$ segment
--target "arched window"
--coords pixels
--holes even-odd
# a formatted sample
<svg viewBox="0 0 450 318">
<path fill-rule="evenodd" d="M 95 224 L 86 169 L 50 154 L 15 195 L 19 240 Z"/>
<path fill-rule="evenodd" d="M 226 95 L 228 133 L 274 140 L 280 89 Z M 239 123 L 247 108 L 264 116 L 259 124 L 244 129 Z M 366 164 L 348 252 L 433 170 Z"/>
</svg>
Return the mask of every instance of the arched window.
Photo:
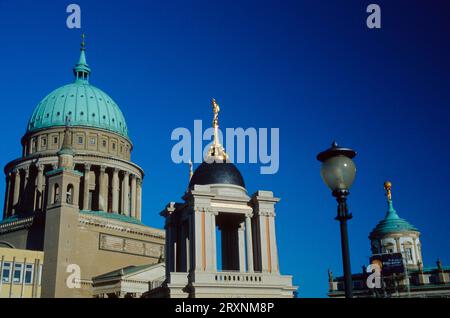
<svg viewBox="0 0 450 318">
<path fill-rule="evenodd" d="M 60 200 L 60 192 L 59 185 L 57 184 L 54 185 L 53 194 L 53 202 L 54 204 L 59 202 Z"/>
<path fill-rule="evenodd" d="M 73 204 L 73 196 L 74 188 L 72 184 L 69 184 L 67 188 L 66 199 L 66 203 L 69 204 Z"/>
</svg>

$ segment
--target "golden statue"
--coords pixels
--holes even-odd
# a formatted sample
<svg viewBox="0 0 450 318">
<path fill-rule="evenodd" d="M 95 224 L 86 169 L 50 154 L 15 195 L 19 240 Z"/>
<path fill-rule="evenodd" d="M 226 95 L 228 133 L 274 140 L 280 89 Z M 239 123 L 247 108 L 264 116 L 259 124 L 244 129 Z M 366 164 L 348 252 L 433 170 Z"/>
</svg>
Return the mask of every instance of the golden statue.
<svg viewBox="0 0 450 318">
<path fill-rule="evenodd" d="M 214 115 L 213 120 L 213 127 L 218 127 L 218 113 L 220 112 L 220 108 L 215 99 L 213 97 L 212 102 L 212 106 Z"/>
<path fill-rule="evenodd" d="M 386 195 L 388 199 L 388 201 L 391 201 L 392 197 L 391 190 L 392 185 L 390 181 L 386 181 L 384 184 L 384 188 L 386 191 Z"/>
<path fill-rule="evenodd" d="M 191 180 L 193 175 L 193 164 L 191 160 L 189 160 L 189 180 Z"/>
<path fill-rule="evenodd" d="M 214 139 L 212 144 L 208 152 L 208 160 L 213 159 L 217 162 L 227 162 L 228 160 L 228 156 L 225 151 L 219 140 L 219 134 L 218 113 L 220 112 L 220 108 L 218 104 L 214 98 L 212 100 L 212 107 L 214 116 L 213 117 L 212 125 L 214 129 Z"/>
</svg>

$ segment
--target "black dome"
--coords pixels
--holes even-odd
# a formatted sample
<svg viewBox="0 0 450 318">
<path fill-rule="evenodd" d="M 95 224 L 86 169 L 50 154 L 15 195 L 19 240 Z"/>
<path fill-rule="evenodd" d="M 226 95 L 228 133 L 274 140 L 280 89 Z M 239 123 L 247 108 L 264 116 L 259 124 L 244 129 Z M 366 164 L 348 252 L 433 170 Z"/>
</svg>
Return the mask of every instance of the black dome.
<svg viewBox="0 0 450 318">
<path fill-rule="evenodd" d="M 189 184 L 189 188 L 191 188 L 195 185 L 224 184 L 228 184 L 240 186 L 245 188 L 245 184 L 243 178 L 241 174 L 234 164 L 230 163 L 221 163 L 213 162 L 211 163 L 203 162 L 195 171 L 193 175 Z"/>
</svg>

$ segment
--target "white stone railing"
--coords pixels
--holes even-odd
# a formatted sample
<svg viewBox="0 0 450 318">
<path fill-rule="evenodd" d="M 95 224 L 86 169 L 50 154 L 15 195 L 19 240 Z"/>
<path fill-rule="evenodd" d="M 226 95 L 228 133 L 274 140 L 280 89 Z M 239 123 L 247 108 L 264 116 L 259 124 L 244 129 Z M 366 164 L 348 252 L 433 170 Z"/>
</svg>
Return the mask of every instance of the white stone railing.
<svg viewBox="0 0 450 318">
<path fill-rule="evenodd" d="M 225 283 L 252 283 L 250 284 L 258 283 L 262 283 L 263 281 L 263 275 L 259 273 L 253 273 L 233 272 L 228 271 L 226 272 L 219 272 L 215 274 L 214 273 L 215 280 L 216 282 Z"/>
</svg>

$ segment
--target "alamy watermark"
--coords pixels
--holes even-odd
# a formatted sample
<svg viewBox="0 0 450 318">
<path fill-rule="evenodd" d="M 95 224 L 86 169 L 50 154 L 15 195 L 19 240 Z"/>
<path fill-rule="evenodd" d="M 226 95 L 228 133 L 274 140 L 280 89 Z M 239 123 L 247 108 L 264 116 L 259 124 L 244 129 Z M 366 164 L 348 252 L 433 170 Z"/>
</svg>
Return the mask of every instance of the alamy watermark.
<svg viewBox="0 0 450 318">
<path fill-rule="evenodd" d="M 278 172 L 280 165 L 279 142 L 280 135 L 279 128 L 258 128 L 250 127 L 245 129 L 240 127 L 238 128 L 225 128 L 225 147 L 229 162 L 236 163 L 243 163 L 260 164 L 260 174 L 274 174 Z M 203 162 L 207 156 L 209 150 L 214 142 L 214 128 L 210 127 L 203 131 L 203 127 L 202 120 L 194 120 L 194 125 L 193 134 L 188 128 L 180 127 L 173 130 L 171 136 L 171 141 L 178 141 L 172 148 L 171 155 L 172 161 L 177 164 L 190 162 L 199 163 Z M 218 136 L 220 144 L 223 144 L 223 132 L 218 128 Z M 210 143 L 204 145 L 205 141 Z"/>
</svg>

